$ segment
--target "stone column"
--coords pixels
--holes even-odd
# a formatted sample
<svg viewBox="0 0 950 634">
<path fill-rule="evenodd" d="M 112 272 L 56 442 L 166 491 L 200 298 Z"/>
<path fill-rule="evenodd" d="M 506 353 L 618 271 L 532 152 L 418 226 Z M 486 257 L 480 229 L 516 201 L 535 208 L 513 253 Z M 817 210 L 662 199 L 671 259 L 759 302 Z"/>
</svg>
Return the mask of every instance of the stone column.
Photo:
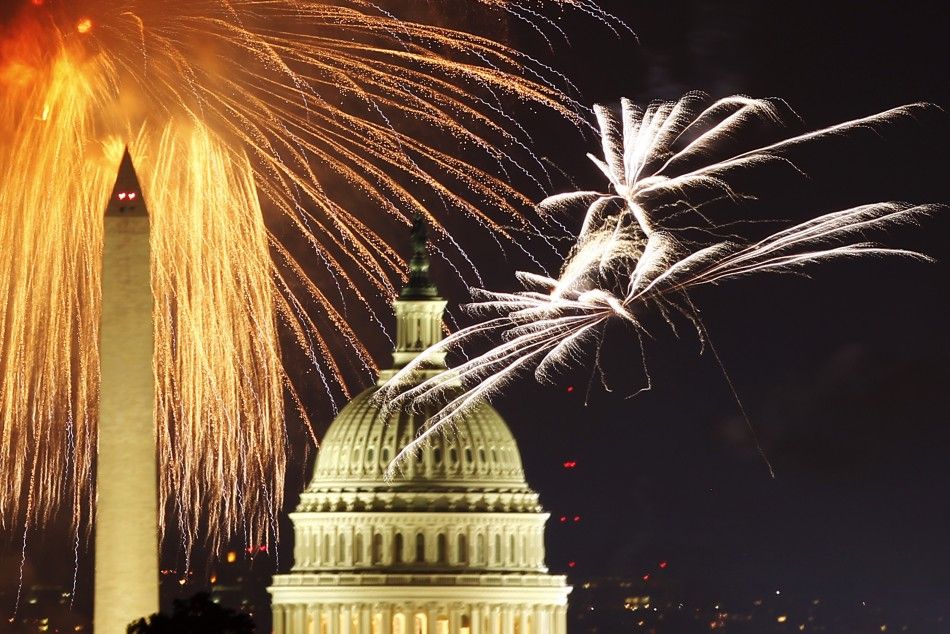
<svg viewBox="0 0 950 634">
<path fill-rule="evenodd" d="M 529 606 L 525 605 L 521 605 L 519 608 L 519 634 L 529 634 Z"/>
<path fill-rule="evenodd" d="M 502 613 L 503 617 L 502 621 L 502 634 L 514 634 L 515 615 L 514 610 L 511 606 L 504 606 Z"/>
<path fill-rule="evenodd" d="M 566 608 L 563 606 L 557 606 L 555 609 L 555 621 L 553 630 L 555 634 L 566 634 Z"/>
<path fill-rule="evenodd" d="M 307 628 L 305 631 L 306 634 L 321 634 L 320 628 L 321 618 L 321 610 L 319 604 L 312 603 L 307 605 L 306 611 L 307 613 Z"/>
<path fill-rule="evenodd" d="M 305 625 L 306 612 L 304 604 L 293 604 L 290 609 L 292 617 L 291 618 L 291 634 L 306 634 Z"/>
<path fill-rule="evenodd" d="M 460 606 L 454 605 L 449 607 L 449 634 L 460 634 L 461 624 L 461 610 Z"/>
<path fill-rule="evenodd" d="M 553 634 L 555 628 L 554 625 L 554 606 L 542 606 L 539 611 L 539 615 L 542 620 L 542 631 L 545 634 Z"/>
<path fill-rule="evenodd" d="M 480 604 L 476 604 L 471 606 L 470 607 L 470 634 L 481 634 L 482 617 L 484 607 Z"/>
<path fill-rule="evenodd" d="M 392 634 L 393 609 L 391 604 L 387 604 L 381 607 L 380 612 L 381 612 L 382 630 L 381 634 Z"/>
<path fill-rule="evenodd" d="M 372 624 L 372 612 L 371 607 L 367 604 L 360 605 L 359 620 L 359 634 L 371 634 Z"/>
<path fill-rule="evenodd" d="M 426 609 L 427 623 L 427 630 L 428 634 L 437 634 L 437 629 L 436 622 L 438 614 L 433 606 Z"/>
<path fill-rule="evenodd" d="M 502 631 L 501 610 L 500 606 L 492 606 L 490 616 L 490 633 L 485 634 L 495 634 Z"/>
<path fill-rule="evenodd" d="M 285 634 L 284 617 L 284 606 L 280 604 L 273 604 L 272 608 L 273 628 L 274 634 Z"/>
<path fill-rule="evenodd" d="M 541 605 L 536 605 L 534 608 L 534 632 L 537 634 L 550 634 L 550 629 L 546 624 L 546 609 Z"/>
<path fill-rule="evenodd" d="M 329 634 L 340 634 L 340 606 L 335 604 L 329 606 L 328 614 L 329 622 Z"/>
<path fill-rule="evenodd" d="M 350 606 L 344 604 L 340 610 L 340 619 L 341 623 L 340 630 L 341 634 L 352 634 L 352 612 Z"/>
</svg>

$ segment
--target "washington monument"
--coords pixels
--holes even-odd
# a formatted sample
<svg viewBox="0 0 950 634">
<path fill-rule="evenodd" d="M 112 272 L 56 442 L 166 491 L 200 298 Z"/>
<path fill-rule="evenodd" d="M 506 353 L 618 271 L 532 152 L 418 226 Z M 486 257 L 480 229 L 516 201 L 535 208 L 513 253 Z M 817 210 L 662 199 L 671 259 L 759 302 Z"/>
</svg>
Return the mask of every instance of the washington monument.
<svg viewBox="0 0 950 634">
<path fill-rule="evenodd" d="M 159 611 L 158 569 L 159 557 L 158 532 L 156 434 L 154 417 L 155 385 L 153 370 L 154 343 L 153 300 L 150 282 L 150 220 L 129 152 L 125 152 L 104 218 L 104 237 L 102 267 L 102 309 L 100 339 L 101 379 L 95 521 L 95 572 L 94 627 L 96 634 L 124 634 L 129 622 Z"/>
</svg>

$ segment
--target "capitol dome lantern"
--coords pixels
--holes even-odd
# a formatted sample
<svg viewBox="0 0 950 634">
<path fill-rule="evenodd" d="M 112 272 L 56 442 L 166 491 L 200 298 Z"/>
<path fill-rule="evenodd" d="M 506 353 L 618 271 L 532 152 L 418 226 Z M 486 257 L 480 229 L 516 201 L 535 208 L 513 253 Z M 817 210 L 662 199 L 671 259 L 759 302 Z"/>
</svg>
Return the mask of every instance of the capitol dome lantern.
<svg viewBox="0 0 950 634">
<path fill-rule="evenodd" d="M 271 590 L 274 634 L 565 634 L 568 592 L 564 576 L 549 575 L 544 560 L 544 527 L 548 517 L 526 481 L 516 441 L 502 417 L 486 403 L 472 410 L 451 431 L 436 435 L 426 447 L 406 462 L 399 476 L 386 482 L 385 471 L 399 450 L 414 438 L 425 419 L 425 413 L 397 412 L 384 417 L 374 394 L 394 373 L 442 338 L 442 316 L 446 304 L 429 278 L 424 225 L 417 219 L 413 229 L 413 251 L 409 282 L 395 303 L 397 334 L 392 369 L 381 372 L 378 384 L 355 397 L 337 416 L 322 440 L 311 480 L 291 518 L 294 526 L 294 564 L 290 573 L 275 576 Z M 434 355 L 425 374 L 445 370 L 444 358 Z"/>
</svg>

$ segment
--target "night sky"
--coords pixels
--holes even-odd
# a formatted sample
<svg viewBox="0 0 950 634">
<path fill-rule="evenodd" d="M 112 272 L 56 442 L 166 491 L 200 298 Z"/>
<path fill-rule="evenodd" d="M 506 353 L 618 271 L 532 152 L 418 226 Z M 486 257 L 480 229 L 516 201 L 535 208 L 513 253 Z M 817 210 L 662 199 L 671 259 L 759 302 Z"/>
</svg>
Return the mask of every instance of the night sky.
<svg viewBox="0 0 950 634">
<path fill-rule="evenodd" d="M 757 453 L 720 369 L 709 351 L 700 357 L 696 337 L 687 332 L 678 340 L 660 325 L 646 349 L 655 388 L 627 401 L 642 379 L 632 334 L 612 331 L 606 344 L 616 358 L 612 370 L 613 394 L 594 388 L 586 408 L 583 403 L 589 373 L 579 372 L 558 386 L 542 388 L 525 381 L 498 402 L 521 442 L 529 477 L 554 515 L 582 515 L 579 525 L 550 527 L 550 562 L 556 570 L 576 559 L 576 576 L 611 574 L 637 578 L 663 560 L 688 593 L 706 600 L 740 600 L 780 589 L 794 595 L 894 603 L 927 611 L 950 597 L 950 511 L 947 507 L 950 385 L 947 324 L 950 247 L 947 213 L 939 213 L 917 230 L 893 232 L 888 243 L 919 249 L 939 260 L 931 265 L 895 260 L 838 262 L 810 268 L 811 277 L 767 276 L 731 282 L 694 294 L 706 326 L 777 474 L 773 481 Z M 919 100 L 950 107 L 945 40 L 950 21 L 935 2 L 643 3 L 618 0 L 603 4 L 637 30 L 639 47 L 592 33 L 561 55 L 588 100 L 610 103 L 623 96 L 642 102 L 701 89 L 716 97 L 735 93 L 785 98 L 810 129 Z M 875 200 L 950 202 L 950 118 L 938 112 L 915 123 L 801 153 L 812 180 L 769 184 L 745 211 L 750 217 L 804 219 L 817 213 Z M 559 466 L 565 459 L 579 462 L 570 473 Z M 584 188 L 600 184 L 590 169 Z"/>
<path fill-rule="evenodd" d="M 944 211 L 915 228 L 891 232 L 888 244 L 919 250 L 938 259 L 933 265 L 897 259 L 837 262 L 809 268 L 810 276 L 769 276 L 746 279 L 696 291 L 693 298 L 777 477 L 771 479 L 715 359 L 686 328 L 678 339 L 660 322 L 645 349 L 654 389 L 627 400 L 643 381 L 635 336 L 618 326 L 606 338 L 612 393 L 588 384 L 589 370 L 580 368 L 553 385 L 539 386 L 526 378 L 495 401 L 519 439 L 528 477 L 553 515 L 581 515 L 581 522 L 549 527 L 549 565 L 562 573 L 573 560 L 572 579 L 606 575 L 638 577 L 664 559 L 685 593 L 703 600 L 739 601 L 779 589 L 792 595 L 897 603 L 912 610 L 950 602 L 950 335 L 947 330 L 950 269 L 950 220 Z M 572 78 L 584 103 L 677 98 L 688 91 L 784 98 L 810 129 L 919 100 L 950 108 L 946 41 L 950 20 L 934 1 L 770 3 L 746 0 L 727 3 L 602 0 L 603 6 L 631 26 L 639 38 L 619 37 L 593 19 L 571 16 L 562 23 L 572 42 L 553 39 L 553 55 L 530 30 L 511 24 L 509 37 Z M 799 157 L 812 177 L 808 180 L 764 176 L 757 184 L 759 200 L 738 210 L 744 217 L 797 220 L 856 204 L 886 200 L 950 203 L 950 115 L 935 110 L 919 119 L 803 151 Z M 551 129 L 531 129 L 541 154 L 586 190 L 604 184 L 583 154 L 598 151 L 595 138 L 552 125 Z M 514 290 L 513 269 L 528 264 L 485 257 L 478 260 L 488 287 Z M 66 558 L 52 564 L 30 561 L 50 582 L 70 584 L 73 564 Z M 449 268 L 436 261 L 433 274 L 452 302 L 466 301 Z M 307 465 L 292 467 L 288 506 L 292 507 Z M 379 335 L 367 335 L 377 360 L 386 359 L 388 344 Z M 16 570 L 9 555 L 0 568 L 3 587 L 15 582 Z M 286 531 L 282 569 L 290 562 Z M 578 463 L 572 471 L 560 466 L 569 459 Z"/>
</svg>

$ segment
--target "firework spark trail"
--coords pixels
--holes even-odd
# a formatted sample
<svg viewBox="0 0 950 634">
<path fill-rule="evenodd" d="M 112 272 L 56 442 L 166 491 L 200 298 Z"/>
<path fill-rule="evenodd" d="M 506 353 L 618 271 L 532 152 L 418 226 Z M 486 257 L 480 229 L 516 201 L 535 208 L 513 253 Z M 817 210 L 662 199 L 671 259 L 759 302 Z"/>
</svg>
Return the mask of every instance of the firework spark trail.
<svg viewBox="0 0 950 634">
<path fill-rule="evenodd" d="M 282 367 L 277 328 L 285 328 L 330 392 L 348 393 L 340 354 L 352 356 L 370 373 L 375 367 L 341 306 L 344 293 L 374 319 L 373 306 L 393 297 L 407 262 L 375 229 L 421 214 L 468 266 L 468 257 L 442 226 L 451 212 L 506 242 L 545 233 L 525 211 L 531 200 L 502 176 L 513 167 L 539 184 L 523 130 L 498 103 L 504 99 L 540 106 L 584 127 L 583 110 L 562 91 L 554 70 L 506 45 L 462 31 L 399 19 L 384 7 L 361 0 L 152 0 L 81 0 L 25 4 L 18 19 L 0 35 L 0 262 L 0 291 L 7 301 L 0 315 L 0 473 L 0 525 L 40 526 L 65 502 L 76 530 L 89 525 L 97 421 L 99 280 L 103 213 L 125 145 L 130 145 L 151 217 L 161 506 L 181 532 L 185 550 L 206 537 L 212 546 L 241 534 L 252 544 L 269 543 L 282 500 L 286 440 L 284 394 L 307 422 L 299 391 Z M 541 15 L 548 9 L 571 10 L 613 24 L 592 0 L 467 0 L 479 10 Z M 320 261 L 340 297 L 329 297 L 285 241 L 288 227 Z M 344 189 L 369 203 L 372 214 L 357 214 L 336 199 Z M 427 209 L 426 196 L 444 201 L 445 211 Z M 24 495 L 34 481 L 36 496 Z M 265 225 L 265 211 L 277 219 Z"/>
<path fill-rule="evenodd" d="M 646 314 L 657 314 L 676 332 L 676 318 L 685 318 L 695 329 L 700 341 L 706 342 L 706 330 L 687 292 L 692 288 L 756 273 L 795 271 L 811 263 L 846 257 L 895 255 L 928 261 L 923 254 L 876 244 L 866 236 L 902 224 L 914 224 L 936 207 L 885 201 L 827 213 L 752 242 L 722 230 L 737 223 L 715 223 L 704 209 L 721 200 L 736 202 L 750 197 L 729 184 L 737 172 L 770 165 L 783 165 L 804 175 L 786 153 L 790 148 L 863 129 L 874 131 L 930 107 L 926 104 L 912 104 L 749 149 L 735 150 L 748 126 L 759 123 L 774 127 L 784 122 L 782 102 L 735 96 L 709 103 L 703 95 L 691 93 L 678 101 L 653 103 L 643 110 L 624 99 L 618 116 L 604 107 L 595 108 L 602 139 L 603 157 L 589 156 L 610 182 L 611 192 L 581 191 L 551 196 L 540 205 L 552 214 L 581 204 L 587 207 L 579 237 L 558 278 L 523 272 L 517 275 L 525 290 L 514 294 L 477 290 L 469 310 L 488 319 L 457 331 L 431 349 L 432 353 L 462 352 L 485 339 L 494 347 L 452 369 L 420 382 L 417 377 L 429 355 L 425 353 L 394 376 L 378 396 L 388 408 L 412 407 L 435 411 L 414 441 L 395 458 L 390 471 L 473 405 L 497 392 L 518 376 L 531 370 L 538 381 L 550 380 L 561 368 L 577 364 L 586 357 L 589 340 L 601 341 L 604 325 L 617 318 L 632 325 L 642 351 Z"/>
</svg>

